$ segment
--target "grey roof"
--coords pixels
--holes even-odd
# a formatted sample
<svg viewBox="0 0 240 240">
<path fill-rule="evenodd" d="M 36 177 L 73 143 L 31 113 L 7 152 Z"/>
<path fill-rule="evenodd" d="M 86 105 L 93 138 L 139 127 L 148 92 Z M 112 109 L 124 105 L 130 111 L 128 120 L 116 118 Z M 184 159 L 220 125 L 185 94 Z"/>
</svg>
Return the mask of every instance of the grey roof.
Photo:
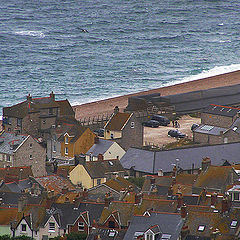
<svg viewBox="0 0 240 240">
<path fill-rule="evenodd" d="M 28 136 L 26 135 L 15 135 L 14 133 L 4 132 L 0 135 L 0 153 L 10 154 L 11 156 L 16 149 Z"/>
<path fill-rule="evenodd" d="M 240 118 L 237 118 L 230 127 L 231 130 L 235 132 L 240 133 Z"/>
<path fill-rule="evenodd" d="M 221 135 L 221 132 L 225 133 L 223 132 L 227 131 L 227 128 L 223 128 L 214 126 L 206 125 L 203 124 L 193 130 L 193 132 L 206 134 L 213 135 Z"/>
<path fill-rule="evenodd" d="M 16 182 L 6 183 L 6 185 L 9 189 L 12 192 L 21 193 L 22 191 L 23 190 L 28 189 L 32 187 L 32 181 L 29 179 L 23 179 L 25 180 L 20 180 L 17 184 Z"/>
<path fill-rule="evenodd" d="M 129 169 L 132 167 L 134 170 L 142 172 L 156 174 L 160 169 L 164 172 L 172 172 L 173 164 L 177 164 L 176 159 L 179 159 L 178 166 L 184 170 L 192 169 L 192 168 L 196 169 L 201 167 L 202 158 L 209 157 L 211 160 L 212 165 L 220 166 L 227 160 L 231 164 L 235 164 L 240 163 L 240 143 L 229 143 L 227 144 L 222 144 L 206 146 L 191 147 L 189 148 L 177 149 L 155 152 L 133 148 L 129 149 L 120 161 L 122 165 L 125 169 Z"/>
<path fill-rule="evenodd" d="M 151 227 L 156 227 L 154 226 L 158 225 L 162 234 L 166 234 L 171 235 L 171 240 L 176 240 L 178 239 L 183 225 L 183 221 L 180 215 L 178 214 L 159 213 L 155 212 L 151 212 L 151 216 L 135 216 L 133 217 L 129 227 L 126 234 L 125 235 L 124 240 L 131 240 L 135 239 L 134 236 L 135 232 L 143 233 Z"/>
<path fill-rule="evenodd" d="M 90 148 L 86 154 L 89 155 L 91 152 L 93 156 L 98 156 L 98 154 L 104 154 L 114 143 L 114 142 L 109 140 L 99 139 L 99 142 L 96 144 L 95 144 Z"/>
<path fill-rule="evenodd" d="M 207 108 L 203 109 L 203 111 L 201 112 L 206 113 L 218 115 L 232 117 L 236 115 L 240 110 L 239 108 L 235 108 L 224 106 L 212 104 L 210 104 Z"/>
<path fill-rule="evenodd" d="M 206 90 L 195 91 L 186 93 L 179 94 L 166 96 L 159 98 L 159 102 L 163 101 L 168 102 L 174 105 L 177 112 L 182 113 L 187 113 L 195 111 L 200 111 L 202 110 L 211 104 L 224 105 L 224 106 L 228 105 L 232 105 L 236 104 L 240 102 L 240 84 L 229 86 L 208 89 Z"/>
</svg>

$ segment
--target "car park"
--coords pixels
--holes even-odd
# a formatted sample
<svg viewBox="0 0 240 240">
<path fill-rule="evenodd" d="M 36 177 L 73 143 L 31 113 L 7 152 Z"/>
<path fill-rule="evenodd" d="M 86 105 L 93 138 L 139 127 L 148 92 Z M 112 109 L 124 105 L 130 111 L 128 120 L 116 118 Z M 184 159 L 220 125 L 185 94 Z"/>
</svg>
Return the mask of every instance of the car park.
<svg viewBox="0 0 240 240">
<path fill-rule="evenodd" d="M 183 133 L 178 130 L 172 130 L 168 131 L 168 136 L 174 137 L 177 138 L 185 138 L 186 136 L 187 135 Z"/>
<path fill-rule="evenodd" d="M 170 121 L 167 117 L 159 115 L 153 115 L 151 118 L 151 120 L 154 120 L 159 122 L 160 126 L 168 126 L 166 125 L 170 124 Z"/>
<path fill-rule="evenodd" d="M 143 122 L 142 125 L 145 126 L 149 127 L 156 128 L 160 126 L 159 122 L 154 120 L 148 120 L 150 121 Z"/>
</svg>

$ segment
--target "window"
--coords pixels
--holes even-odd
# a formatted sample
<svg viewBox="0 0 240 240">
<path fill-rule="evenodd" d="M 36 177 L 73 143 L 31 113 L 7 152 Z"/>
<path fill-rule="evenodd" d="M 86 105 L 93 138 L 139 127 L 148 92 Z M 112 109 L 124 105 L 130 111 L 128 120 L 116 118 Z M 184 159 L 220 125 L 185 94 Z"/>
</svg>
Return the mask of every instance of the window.
<svg viewBox="0 0 240 240">
<path fill-rule="evenodd" d="M 11 128 L 8 128 L 8 131 L 11 132 Z"/>
<path fill-rule="evenodd" d="M 55 232 L 55 223 L 53 222 L 49 222 L 49 232 Z"/>
<path fill-rule="evenodd" d="M 21 126 L 22 124 L 22 119 L 18 118 L 17 119 L 17 126 Z"/>
<path fill-rule="evenodd" d="M 147 233 L 146 238 L 148 240 L 153 240 L 153 235 L 151 233 Z"/>
<path fill-rule="evenodd" d="M 78 231 L 84 231 L 84 224 L 85 226 L 84 222 L 78 222 Z"/>
<path fill-rule="evenodd" d="M 130 127 L 133 128 L 134 128 L 135 124 L 136 123 L 132 122 L 131 123 Z"/>
<path fill-rule="evenodd" d="M 240 199 L 239 198 L 239 194 L 240 193 L 236 192 L 232 195 L 234 196 L 234 201 L 238 200 L 237 201 Z"/>
<path fill-rule="evenodd" d="M 109 221 L 108 223 L 108 227 L 111 228 L 115 228 L 115 222 L 113 221 Z"/>
<path fill-rule="evenodd" d="M 67 156 L 68 152 L 68 147 L 66 147 L 65 149 L 65 153 Z"/>
<path fill-rule="evenodd" d="M 115 138 L 114 137 L 112 133 L 111 134 L 111 139 Z"/>
<path fill-rule="evenodd" d="M 100 185 L 101 183 L 101 179 L 97 179 L 97 185 Z"/>
<path fill-rule="evenodd" d="M 198 231 L 203 232 L 205 228 L 205 226 L 204 225 L 199 225 L 198 230 Z"/>
<path fill-rule="evenodd" d="M 32 155 L 29 155 L 29 159 L 32 159 Z"/>
<path fill-rule="evenodd" d="M 49 115 L 53 115 L 53 109 L 51 107 L 49 110 Z"/>
<path fill-rule="evenodd" d="M 6 160 L 7 162 L 11 162 L 11 160 L 10 155 L 5 156 L 7 157 Z"/>
<path fill-rule="evenodd" d="M 46 124 L 46 120 L 43 120 L 42 123 L 45 124 Z"/>
<path fill-rule="evenodd" d="M 53 148 L 53 152 L 56 152 L 56 145 L 54 145 Z"/>
<path fill-rule="evenodd" d="M 32 148 L 32 143 L 31 144 L 30 142 L 29 147 Z"/>
<path fill-rule="evenodd" d="M 68 137 L 66 135 L 65 140 L 65 144 L 68 144 Z"/>
<path fill-rule="evenodd" d="M 232 228 L 236 228 L 238 222 L 235 220 L 233 220 L 230 227 Z"/>
<path fill-rule="evenodd" d="M 12 122 L 10 117 L 8 117 L 8 123 L 10 126 Z"/>
<path fill-rule="evenodd" d="M 26 224 L 21 224 L 21 230 L 22 232 L 26 232 Z"/>
</svg>

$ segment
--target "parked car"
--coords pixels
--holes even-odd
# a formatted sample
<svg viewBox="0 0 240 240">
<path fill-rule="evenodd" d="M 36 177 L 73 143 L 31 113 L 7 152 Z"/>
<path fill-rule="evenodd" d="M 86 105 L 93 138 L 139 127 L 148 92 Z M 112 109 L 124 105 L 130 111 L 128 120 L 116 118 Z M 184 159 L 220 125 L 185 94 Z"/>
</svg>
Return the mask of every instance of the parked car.
<svg viewBox="0 0 240 240">
<path fill-rule="evenodd" d="M 152 120 L 158 121 L 161 126 L 166 126 L 171 123 L 170 122 L 170 121 L 167 117 L 159 115 L 154 115 L 151 117 L 151 121 Z"/>
<path fill-rule="evenodd" d="M 104 129 L 101 128 L 99 129 L 94 130 L 94 133 L 98 135 L 100 137 L 104 137 Z"/>
<path fill-rule="evenodd" d="M 174 137 L 177 138 L 185 138 L 186 136 L 186 134 L 182 133 L 178 130 L 171 130 L 168 132 L 168 136 Z"/>
<path fill-rule="evenodd" d="M 191 128 L 191 132 L 192 131 L 198 127 L 199 127 L 199 124 L 192 124 Z"/>
<path fill-rule="evenodd" d="M 143 122 L 142 125 L 145 126 L 149 127 L 156 128 L 160 126 L 159 122 L 154 120 L 148 120 L 150 121 Z"/>
</svg>

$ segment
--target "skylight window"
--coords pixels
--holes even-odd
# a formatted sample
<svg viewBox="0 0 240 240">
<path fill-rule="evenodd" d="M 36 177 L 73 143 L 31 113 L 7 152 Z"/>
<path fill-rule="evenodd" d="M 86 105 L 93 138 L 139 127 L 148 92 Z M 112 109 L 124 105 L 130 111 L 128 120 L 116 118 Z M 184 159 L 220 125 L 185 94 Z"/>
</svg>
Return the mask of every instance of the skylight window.
<svg viewBox="0 0 240 240">
<path fill-rule="evenodd" d="M 233 131 L 235 131 L 239 128 L 236 126 L 234 128 L 233 126 Z"/>
<path fill-rule="evenodd" d="M 229 112 L 233 109 L 230 109 L 226 112 Z"/>
<path fill-rule="evenodd" d="M 109 161 L 109 163 L 112 167 L 114 165 L 112 161 Z"/>
<path fill-rule="evenodd" d="M 203 225 L 199 225 L 198 230 L 198 231 L 203 232 L 205 230 L 205 226 Z"/>
<path fill-rule="evenodd" d="M 221 109 L 219 110 L 222 111 L 225 109 L 223 108 Z"/>
<path fill-rule="evenodd" d="M 171 237 L 171 235 L 169 234 L 163 234 L 161 238 L 161 240 L 169 240 Z"/>
<path fill-rule="evenodd" d="M 233 220 L 230 227 L 232 228 L 236 228 L 238 222 L 235 220 Z"/>
<path fill-rule="evenodd" d="M 214 127 L 214 126 L 205 125 L 201 127 L 201 130 L 208 131 L 212 130 Z"/>
<path fill-rule="evenodd" d="M 212 110 L 216 109 L 217 106 L 214 106 L 212 109 L 214 109 Z"/>
</svg>

